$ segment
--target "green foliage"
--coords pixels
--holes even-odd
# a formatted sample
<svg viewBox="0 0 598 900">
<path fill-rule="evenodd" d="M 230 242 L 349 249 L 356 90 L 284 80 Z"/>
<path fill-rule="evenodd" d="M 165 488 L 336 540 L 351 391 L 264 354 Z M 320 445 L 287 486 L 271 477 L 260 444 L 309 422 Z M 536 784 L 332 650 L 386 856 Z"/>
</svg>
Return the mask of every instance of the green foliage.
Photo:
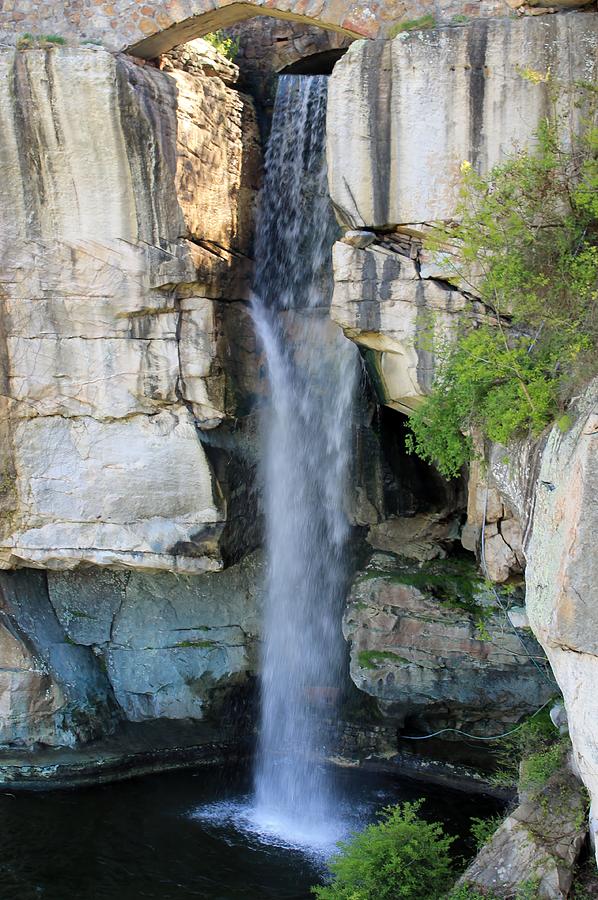
<svg viewBox="0 0 598 900">
<path fill-rule="evenodd" d="M 355 834 L 349 841 L 339 844 L 339 850 L 329 863 L 333 879 L 330 884 L 312 888 L 312 892 L 320 900 L 422 900 L 441 900 L 449 888 L 452 877 L 450 849 L 454 839 L 445 835 L 440 823 L 428 823 L 418 816 L 421 806 L 420 802 L 406 803 L 383 809 L 380 823 L 368 826 L 363 832 Z"/>
<path fill-rule="evenodd" d="M 519 728 L 512 734 L 500 741 L 498 756 L 500 767 L 499 771 L 494 775 L 492 780 L 498 784 L 512 785 L 519 779 L 520 762 L 532 758 L 536 756 L 540 757 L 556 747 L 561 755 L 567 741 L 562 739 L 550 718 L 549 709 L 550 704 L 531 717 Z M 532 777 L 539 768 L 547 765 L 548 759 L 543 763 L 532 764 Z"/>
<path fill-rule="evenodd" d="M 480 850 L 490 839 L 494 833 L 504 820 L 504 816 L 499 815 L 484 819 L 475 817 L 471 819 L 471 831 L 475 841 L 477 849 Z"/>
<path fill-rule="evenodd" d="M 472 884 L 465 884 L 453 889 L 446 900 L 500 900 L 500 897 L 492 891 Z M 514 900 L 537 900 L 538 896 L 538 890 L 540 882 L 538 878 L 530 878 L 524 882 L 520 883 L 514 896 Z"/>
<path fill-rule="evenodd" d="M 438 559 L 424 562 L 415 567 L 411 561 L 397 559 L 396 567 L 389 571 L 383 569 L 369 568 L 359 580 L 366 581 L 376 578 L 383 578 L 389 582 L 413 586 L 425 594 L 452 608 L 462 610 L 473 617 L 479 630 L 484 631 L 483 625 L 493 612 L 492 606 L 481 605 L 480 598 L 486 587 L 486 582 L 479 574 L 475 562 L 468 558 L 453 557 L 445 559 Z M 482 639 L 487 639 L 485 634 Z"/>
<path fill-rule="evenodd" d="M 402 21 L 392 26 L 389 32 L 389 37 L 392 39 L 401 33 L 429 29 L 436 27 L 436 18 L 431 14 L 426 14 L 421 17 Z"/>
<path fill-rule="evenodd" d="M 541 879 L 538 877 L 533 877 L 520 884 L 516 894 L 515 900 L 538 900 L 538 892 Z"/>
<path fill-rule="evenodd" d="M 467 24 L 472 20 L 466 15 L 462 14 L 455 14 L 451 19 L 450 24 L 454 25 Z"/>
<path fill-rule="evenodd" d="M 207 640 L 184 640 L 186 641 L 177 642 L 174 646 L 178 648 L 197 648 L 201 649 L 212 648 L 216 647 L 217 645 L 215 641 Z"/>
<path fill-rule="evenodd" d="M 239 51 L 239 40 L 227 36 L 224 31 L 219 30 L 205 35 L 203 39 L 212 45 L 218 53 L 232 61 L 235 59 Z"/>
<path fill-rule="evenodd" d="M 560 742 L 547 748 L 532 754 L 522 760 L 520 782 L 522 788 L 542 787 L 548 780 L 563 764 L 565 752 L 565 745 Z"/>
<path fill-rule="evenodd" d="M 363 650 L 358 652 L 357 656 L 357 660 L 360 667 L 366 669 L 375 670 L 378 666 L 386 661 L 393 661 L 397 663 L 409 664 L 409 660 L 391 651 Z"/>
<path fill-rule="evenodd" d="M 17 49 L 21 50 L 28 49 L 49 49 L 56 46 L 62 46 L 66 45 L 66 39 L 59 35 L 53 34 L 43 35 L 36 35 L 29 33 L 24 33 L 17 41 Z"/>
<path fill-rule="evenodd" d="M 562 411 L 578 380 L 588 380 L 596 371 L 596 347 L 598 343 L 598 128 L 592 124 L 598 102 L 598 91 L 586 85 L 574 85 L 567 90 L 584 114 L 579 131 L 572 139 L 565 122 L 554 111 L 537 129 L 535 150 L 521 150 L 485 176 L 478 175 L 467 162 L 463 164 L 456 226 L 438 226 L 427 247 L 443 253 L 448 278 L 468 287 L 481 298 L 487 314 L 461 320 L 453 340 L 433 345 L 439 364 L 431 394 L 409 418 L 408 450 L 435 464 L 445 477 L 455 477 L 473 454 L 472 432 L 476 429 L 493 441 L 505 444 L 515 435 L 538 434 Z M 547 77 L 526 69 L 522 74 L 531 81 L 545 83 Z M 555 111 L 558 91 L 550 86 Z M 430 340 L 424 329 L 420 341 Z"/>
<path fill-rule="evenodd" d="M 448 896 L 447 900 L 500 900 L 497 895 L 492 892 L 487 892 L 476 886 L 469 884 L 463 884 L 453 889 L 453 890 Z"/>
</svg>

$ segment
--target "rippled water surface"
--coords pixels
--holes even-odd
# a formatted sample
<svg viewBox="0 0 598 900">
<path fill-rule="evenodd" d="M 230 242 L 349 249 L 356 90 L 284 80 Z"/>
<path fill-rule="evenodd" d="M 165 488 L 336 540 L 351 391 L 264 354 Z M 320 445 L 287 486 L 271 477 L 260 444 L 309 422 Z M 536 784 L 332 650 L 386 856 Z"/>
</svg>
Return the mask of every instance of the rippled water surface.
<svg viewBox="0 0 598 900">
<path fill-rule="evenodd" d="M 326 868 L 321 847 L 289 846 L 252 821 L 251 782 L 247 775 L 214 769 L 197 772 L 169 773 L 88 789 L 44 793 L 0 794 L 0 900 L 115 900 L 207 898 L 212 900 L 308 900 L 310 885 L 318 882 Z M 442 819 L 453 833 L 467 833 L 469 817 L 493 814 L 497 810 L 495 801 L 435 789 L 426 791 L 422 785 L 384 776 L 339 769 L 335 774 L 345 828 L 358 828 L 372 819 L 379 807 L 398 800 L 427 796 L 426 812 L 431 818 Z"/>
</svg>

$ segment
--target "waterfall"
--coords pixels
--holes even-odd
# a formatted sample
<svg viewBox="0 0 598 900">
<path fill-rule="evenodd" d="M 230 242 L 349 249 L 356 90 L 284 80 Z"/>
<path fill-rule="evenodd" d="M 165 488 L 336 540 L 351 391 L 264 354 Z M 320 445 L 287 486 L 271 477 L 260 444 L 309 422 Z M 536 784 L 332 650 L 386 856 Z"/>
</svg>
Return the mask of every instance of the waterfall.
<svg viewBox="0 0 598 900">
<path fill-rule="evenodd" d="M 321 843 L 334 839 L 335 799 L 326 768 L 320 762 L 326 744 L 326 720 L 333 716 L 342 672 L 343 645 L 340 627 L 342 603 L 346 586 L 345 557 L 348 524 L 345 506 L 350 453 L 352 402 L 357 372 L 356 349 L 328 319 L 332 287 L 331 250 L 337 231 L 327 187 L 325 152 L 326 77 L 282 76 L 279 81 L 258 221 L 253 317 L 266 355 L 271 400 L 263 420 L 263 483 L 268 567 L 261 667 L 261 724 L 255 775 L 255 817 L 266 828 L 293 840 Z"/>
</svg>

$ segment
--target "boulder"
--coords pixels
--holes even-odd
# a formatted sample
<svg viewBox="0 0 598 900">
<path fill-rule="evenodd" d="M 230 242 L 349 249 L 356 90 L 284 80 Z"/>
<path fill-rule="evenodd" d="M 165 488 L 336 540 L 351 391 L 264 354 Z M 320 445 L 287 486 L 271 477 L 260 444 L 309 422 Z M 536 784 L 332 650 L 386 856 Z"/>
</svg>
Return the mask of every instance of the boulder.
<svg viewBox="0 0 598 900">
<path fill-rule="evenodd" d="M 539 900 L 562 900 L 570 896 L 574 867 L 586 837 L 585 811 L 586 799 L 580 783 L 570 771 L 562 770 L 555 774 L 541 790 L 523 799 L 519 806 L 506 818 L 460 879 L 460 883 L 492 891 L 494 896 L 511 897 L 526 883 L 534 890 L 533 896 Z"/>
<path fill-rule="evenodd" d="M 351 649 L 351 678 L 359 689 L 374 697 L 382 714 L 401 725 L 409 718 L 410 728 L 419 727 L 428 732 L 445 727 L 455 727 L 481 735 L 495 734 L 539 708 L 554 692 L 554 687 L 533 662 L 541 653 L 529 630 L 513 627 L 475 569 L 474 561 L 447 559 L 418 564 L 387 554 L 377 554 L 353 582 L 342 627 Z"/>
</svg>

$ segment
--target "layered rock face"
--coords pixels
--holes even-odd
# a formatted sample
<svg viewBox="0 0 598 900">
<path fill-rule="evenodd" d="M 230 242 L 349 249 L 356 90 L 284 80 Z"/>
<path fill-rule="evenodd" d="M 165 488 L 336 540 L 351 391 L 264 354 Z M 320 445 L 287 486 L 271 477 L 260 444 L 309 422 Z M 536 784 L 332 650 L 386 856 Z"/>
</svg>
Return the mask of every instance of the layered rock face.
<svg viewBox="0 0 598 900">
<path fill-rule="evenodd" d="M 213 428 L 232 410 L 222 366 L 221 310 L 218 299 L 239 300 L 245 295 L 251 223 L 251 203 L 257 180 L 257 136 L 251 103 L 216 78 L 198 77 L 179 71 L 168 76 L 97 50 L 3 52 L 3 121 L 0 200 L 5 227 L 1 237 L 3 380 L 3 516 L 0 564 L 70 568 L 81 562 L 191 572 L 219 569 L 221 563 L 217 540 L 226 512 L 196 427 Z"/>
<path fill-rule="evenodd" d="M 538 661 L 542 653 L 527 628 L 516 628 L 506 619 L 504 609 L 511 603 L 488 589 L 475 573 L 474 563 L 456 560 L 438 561 L 419 565 L 389 554 L 375 554 L 367 568 L 353 583 L 344 620 L 344 632 L 351 645 L 351 675 L 357 687 L 375 698 L 381 713 L 399 726 L 430 732 L 442 728 L 459 728 L 478 735 L 494 735 L 538 708 L 550 698 L 555 690 Z"/>
<path fill-rule="evenodd" d="M 251 528 L 239 513 L 239 497 L 251 517 L 252 426 L 249 414 L 257 388 L 255 340 L 245 302 L 250 274 L 254 200 L 260 177 L 260 144 L 252 101 L 231 87 L 238 72 L 203 42 L 164 62 L 166 73 L 96 49 L 7 51 L 0 55 L 3 75 L 0 102 L 4 126 L 0 143 L 0 290 L 1 398 L 0 568 L 28 566 L 47 570 L 3 574 L 1 603 L 0 744 L 70 745 L 108 732 L 121 720 L 201 718 L 244 687 L 254 668 L 259 565 L 250 559 L 218 575 L 224 561 L 247 553 Z"/>
<path fill-rule="evenodd" d="M 439 262 L 421 250 L 421 239 L 432 222 L 454 218 L 459 167 L 464 160 L 484 174 L 517 144 L 525 146 L 545 111 L 547 101 L 546 72 L 558 83 L 597 82 L 598 19 L 594 13 L 577 13 L 536 20 L 479 22 L 461 29 L 447 29 L 403 35 L 388 44 L 355 42 L 337 65 L 330 85 L 328 150 L 331 194 L 347 234 L 335 250 L 335 296 L 332 314 L 349 336 L 363 346 L 381 401 L 401 411 L 413 409 L 429 389 L 436 362 L 420 339 L 432 330 L 436 338 L 449 338 L 458 314 L 476 318 L 484 315 L 473 295 L 447 283 Z M 596 580 L 592 535 L 596 529 L 595 392 L 590 391 L 572 413 L 575 423 L 564 435 L 556 425 L 546 441 L 521 441 L 508 448 L 486 446 L 486 467 L 473 466 L 470 476 L 467 523 L 460 537 L 466 549 L 479 554 L 492 581 L 503 582 L 526 569 L 526 611 L 512 609 L 509 622 L 518 631 L 530 624 L 549 659 L 566 703 L 577 768 L 593 797 L 594 821 L 598 792 L 596 773 L 595 632 L 592 614 L 592 587 Z M 428 600 L 384 576 L 367 583 L 367 598 L 353 599 L 346 626 L 353 642 L 352 667 L 353 678 L 384 703 L 398 701 L 399 709 L 413 691 L 412 672 L 435 700 L 438 672 L 424 668 L 417 653 L 435 645 Z M 483 684 L 482 668 L 453 611 L 442 611 L 451 636 L 459 635 L 459 653 L 468 645 L 469 664 Z M 369 671 L 358 665 L 360 647 L 375 666 Z M 511 691 L 526 666 L 510 669 Z M 562 110 L 574 124 L 577 111 L 562 100 Z M 380 621 L 380 629 L 370 629 L 367 622 Z M 518 708 L 513 693 L 508 702 Z"/>
<path fill-rule="evenodd" d="M 230 725 L 230 705 L 249 691 L 256 668 L 256 645 L 263 573 L 259 556 L 254 555 L 221 573 L 187 576 L 90 568 L 69 572 L 32 572 L 0 573 L 0 646 L 3 666 L 0 675 L 0 746 L 29 747 L 36 744 L 69 746 L 108 734 L 121 721 L 203 719 L 207 716 Z"/>
<path fill-rule="evenodd" d="M 355 42 L 336 67 L 329 87 L 328 150 L 331 195 L 345 224 L 355 229 L 415 225 L 453 217 L 459 169 L 464 160 L 481 172 L 487 171 L 511 149 L 528 141 L 545 111 L 548 86 L 525 77 L 526 69 L 549 74 L 559 84 L 592 79 L 598 43 L 595 15 L 578 13 L 537 19 L 480 21 L 464 27 L 429 30 L 400 35 L 391 42 Z"/>
<path fill-rule="evenodd" d="M 380 400 L 392 408 L 409 413 L 430 389 L 434 373 L 434 356 L 430 349 L 434 341 L 448 339 L 457 322 L 457 314 L 469 313 L 482 315 L 481 304 L 473 303 L 443 281 L 422 278 L 420 268 L 414 260 L 388 247 L 375 244 L 362 249 L 339 241 L 334 248 L 335 285 L 331 315 L 347 336 L 372 353 L 367 355 Z"/>
</svg>

